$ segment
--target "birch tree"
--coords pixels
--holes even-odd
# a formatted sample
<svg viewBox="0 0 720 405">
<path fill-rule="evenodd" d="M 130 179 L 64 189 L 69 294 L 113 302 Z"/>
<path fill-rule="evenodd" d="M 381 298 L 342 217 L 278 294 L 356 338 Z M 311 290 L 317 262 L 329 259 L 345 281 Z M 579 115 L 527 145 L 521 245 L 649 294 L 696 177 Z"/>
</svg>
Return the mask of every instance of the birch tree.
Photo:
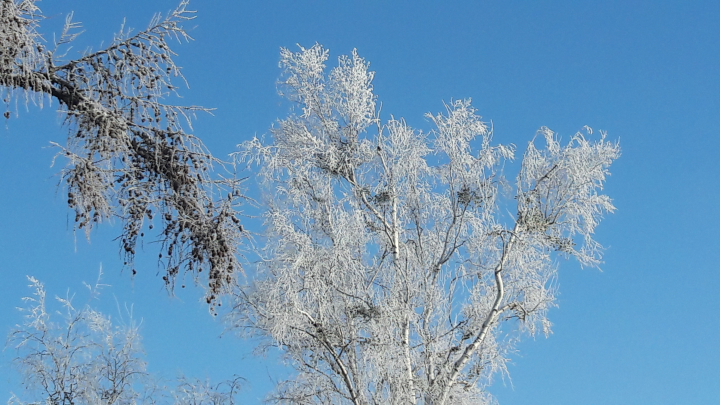
<svg viewBox="0 0 720 405">
<path fill-rule="evenodd" d="M 564 142 L 553 131 L 542 127 L 526 147 L 515 182 L 505 180 L 501 169 L 515 154 L 513 145 L 493 145 L 491 131 L 467 99 L 450 102 L 442 113 L 425 115 L 434 127 L 429 133 L 413 129 L 401 118 L 381 121 L 368 63 L 355 52 L 339 58 L 337 67 L 326 73 L 327 50 L 317 45 L 297 52 L 281 49 L 279 93 L 295 105 L 291 114 L 272 128 L 270 142 L 255 138 L 240 145 L 237 160 L 257 166 L 268 196 L 264 217 L 266 232 L 250 284 L 237 290 L 229 324 L 243 334 L 263 338 L 266 346 L 279 346 L 298 375 L 278 385 L 270 399 L 279 403 L 370 404 L 481 404 L 493 401 L 485 390 L 498 373 L 505 373 L 509 354 L 521 336 L 550 333 L 549 309 L 555 305 L 557 258 L 574 257 L 584 266 L 594 267 L 600 264 L 602 249 L 592 235 L 603 214 L 614 210 L 610 199 L 600 193 L 611 162 L 619 156 L 619 146 L 587 128 Z"/>
<path fill-rule="evenodd" d="M 64 145 L 53 143 L 58 149 L 57 158 L 67 163 L 60 176 L 67 190 L 67 204 L 74 212 L 75 228 L 84 230 L 87 236 L 95 225 L 112 218 L 119 218 L 124 228 L 119 238 L 126 265 L 133 268 L 133 259 L 145 232 L 159 224 L 160 259 L 166 284 L 172 288 L 177 275 L 184 270 L 196 275 L 204 270 L 207 275 L 207 301 L 214 303 L 217 294 L 233 282 L 235 272 L 240 269 L 236 257 L 242 231 L 235 209 L 239 194 L 232 176 L 221 177 L 222 171 L 211 176 L 213 166 L 225 168 L 192 133 L 191 121 L 196 113 L 210 111 L 200 106 L 180 106 L 165 103 L 178 91 L 177 81 L 186 84 L 180 68 L 173 61 L 174 54 L 168 40 L 187 41 L 192 40 L 181 24 L 195 18 L 186 0 L 166 16 L 155 15 L 146 29 L 135 32 L 123 26 L 106 48 L 86 51 L 74 57 L 70 56 L 71 47 L 80 33 L 81 26 L 68 15 L 62 32 L 54 43 L 47 43 L 39 32 L 44 18 L 35 0 L 0 0 L 0 92 L 6 107 L 4 115 L 7 120 L 20 104 L 56 104 L 69 133 Z"/>
</svg>

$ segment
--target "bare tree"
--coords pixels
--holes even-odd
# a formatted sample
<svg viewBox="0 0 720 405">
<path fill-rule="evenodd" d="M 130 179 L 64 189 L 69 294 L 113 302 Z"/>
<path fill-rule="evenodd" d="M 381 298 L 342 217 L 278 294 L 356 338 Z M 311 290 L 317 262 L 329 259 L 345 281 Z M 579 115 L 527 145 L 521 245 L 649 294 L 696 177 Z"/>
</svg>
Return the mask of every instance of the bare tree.
<svg viewBox="0 0 720 405">
<path fill-rule="evenodd" d="M 325 74 L 328 51 L 317 45 L 295 53 L 283 48 L 280 63 L 284 71 L 279 91 L 298 108 L 271 130 L 272 143 L 254 139 L 241 145 L 238 160 L 260 166 L 261 177 L 272 194 L 265 214 L 267 243 L 259 252 L 255 278 L 237 292 L 229 323 L 247 335 L 264 337 L 267 346 L 279 345 L 299 375 L 279 385 L 271 399 L 279 403 L 374 404 L 475 404 L 493 401 L 485 390 L 496 373 L 506 372 L 507 355 L 522 334 L 551 333 L 547 313 L 555 301 L 556 256 L 574 257 L 584 266 L 598 266 L 602 248 L 591 236 L 603 213 L 614 209 L 609 198 L 599 193 L 611 162 L 619 156 L 619 145 L 606 141 L 604 133 L 592 142 L 589 134 L 574 134 L 563 147 L 555 133 L 542 127 L 525 152 L 515 187 L 516 211 L 507 215 L 502 190 L 512 190 L 500 171 L 504 161 L 513 158 L 514 146 L 491 146 L 491 132 L 467 100 L 451 102 L 444 114 L 426 115 L 436 128 L 427 134 L 411 128 L 402 120 L 380 121 L 368 63 L 356 54 L 340 57 L 338 66 Z"/>
<path fill-rule="evenodd" d="M 232 405 L 236 403 L 236 397 L 241 387 L 239 383 L 245 379 L 238 377 L 214 385 L 208 381 L 202 381 L 198 379 L 189 379 L 181 376 L 178 386 L 173 393 L 173 403 L 179 405 Z"/>
<path fill-rule="evenodd" d="M 25 314 L 24 323 L 16 326 L 7 343 L 19 351 L 15 363 L 24 378 L 27 393 L 37 398 L 34 402 L 26 402 L 14 395 L 8 404 L 44 403 L 49 404 L 126 404 L 144 402 L 152 397 L 155 391 L 152 384 L 147 384 L 146 364 L 141 355 L 140 338 L 137 325 L 129 323 L 119 327 L 113 326 L 109 318 L 88 306 L 76 308 L 69 297 L 57 299 L 62 308 L 58 313 L 64 320 L 60 323 L 52 322 L 51 312 L 46 309 L 46 292 L 42 283 L 29 276 L 34 295 L 25 299 L 27 306 L 22 309 Z M 91 297 L 97 296 L 101 284 L 91 286 Z"/>
<path fill-rule="evenodd" d="M 147 373 L 138 325 L 130 318 L 118 325 L 113 323 L 111 318 L 92 308 L 90 303 L 99 296 L 102 285 L 99 280 L 89 288 L 89 301 L 79 308 L 73 304 L 72 297 L 55 298 L 60 305 L 60 311 L 48 310 L 45 287 L 36 278 L 28 277 L 34 295 L 25 299 L 24 322 L 16 326 L 9 336 L 8 345 L 17 351 L 15 364 L 23 378 L 25 389 L 20 395 L 13 394 L 8 403 L 14 405 L 45 403 L 54 405 L 67 404 L 151 404 L 166 403 L 196 405 L 235 404 L 242 378 L 237 378 L 215 385 L 195 379 L 180 378 L 175 389 L 171 390 L 160 384 L 161 380 Z M 54 321 L 58 316 L 62 318 L 61 322 Z M 31 398 L 30 403 L 20 398 Z"/>
<path fill-rule="evenodd" d="M 160 222 L 161 262 L 166 274 L 163 278 L 171 289 L 181 269 L 196 274 L 205 270 L 208 278 L 207 302 L 214 303 L 216 295 L 233 282 L 233 274 L 240 269 L 236 258 L 242 231 L 234 206 L 239 200 L 238 184 L 231 177 L 211 176 L 213 164 L 225 167 L 207 151 L 202 142 L 190 133 L 191 120 L 196 112 L 209 112 L 205 107 L 166 105 L 163 100 L 175 94 L 177 88 L 172 79 L 185 80 L 172 58 L 176 55 L 168 45 L 168 39 L 187 41 L 191 39 L 180 23 L 194 18 L 194 12 L 187 9 L 188 1 L 184 0 L 166 17 L 155 15 L 146 29 L 135 33 L 123 27 L 108 47 L 95 51 L 87 51 L 74 59 L 67 56 L 70 46 L 80 33 L 80 24 L 72 21 L 72 13 L 68 15 L 58 43 L 47 46 L 38 30 L 43 19 L 36 0 L 0 0 L 0 88 L 6 107 L 5 117 L 9 119 L 11 105 L 21 102 L 38 104 L 56 101 L 69 133 L 66 146 L 55 144 L 60 150 L 58 155 L 69 162 L 61 175 L 67 188 L 68 206 L 75 211 L 75 225 L 88 235 L 94 225 L 112 217 L 122 219 L 121 249 L 126 258 L 125 264 L 131 267 L 146 220 Z"/>
</svg>

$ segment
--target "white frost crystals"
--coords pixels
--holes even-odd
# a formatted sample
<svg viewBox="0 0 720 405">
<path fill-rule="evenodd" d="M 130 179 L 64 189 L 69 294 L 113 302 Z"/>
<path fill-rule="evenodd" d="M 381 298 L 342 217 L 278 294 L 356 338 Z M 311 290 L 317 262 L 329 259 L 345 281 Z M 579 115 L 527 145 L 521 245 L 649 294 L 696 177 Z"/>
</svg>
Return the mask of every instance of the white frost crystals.
<svg viewBox="0 0 720 405">
<path fill-rule="evenodd" d="M 427 133 L 412 129 L 402 120 L 380 121 L 368 65 L 357 53 L 339 59 L 339 66 L 324 74 L 328 51 L 318 45 L 295 52 L 282 49 L 280 66 L 285 70 L 279 92 L 297 105 L 297 112 L 278 122 L 269 145 L 256 138 L 241 145 L 237 160 L 259 165 L 262 181 L 274 198 L 266 201 L 266 240 L 250 284 L 237 290 L 230 324 L 247 335 L 264 337 L 268 346 L 278 345 L 298 372 L 296 377 L 279 385 L 271 398 L 280 403 L 417 404 L 471 404 L 492 402 L 485 390 L 496 373 L 505 372 L 506 356 L 522 333 L 549 332 L 548 309 L 554 305 L 555 253 L 576 257 L 582 265 L 597 266 L 602 248 L 591 237 L 603 213 L 614 210 L 609 198 L 599 193 L 611 162 L 619 156 L 618 144 L 576 133 L 564 147 L 553 132 L 542 127 L 543 149 L 530 142 L 517 179 L 515 216 L 508 218 L 500 190 L 506 184 L 499 166 L 513 156 L 513 146 L 491 146 L 491 133 L 467 100 L 451 102 L 444 114 L 427 116 L 437 128 Z"/>
<path fill-rule="evenodd" d="M 110 318 L 88 306 L 77 307 L 73 304 L 71 296 L 55 299 L 62 309 L 56 311 L 48 310 L 45 289 L 42 283 L 32 277 L 28 277 L 34 296 L 24 298 L 24 322 L 13 329 L 8 338 L 8 345 L 15 348 L 19 356 L 13 362 L 23 378 L 26 390 L 19 397 L 13 394 L 7 404 L 18 405 L 46 403 L 50 404 L 81 403 L 88 404 L 143 403 L 142 399 L 152 390 L 144 382 L 148 377 L 140 343 L 139 326 L 131 322 L 122 326 L 113 325 Z M 88 286 L 91 298 L 96 298 L 103 285 L 98 282 L 92 286 Z M 33 393 L 36 401 L 26 402 L 19 398 Z M 56 318 L 63 318 L 57 323 Z"/>
<path fill-rule="evenodd" d="M 23 322 L 15 326 L 8 337 L 6 349 L 13 348 L 17 354 L 14 364 L 23 381 L 24 389 L 11 395 L 7 405 L 63 404 L 107 404 L 148 405 L 165 404 L 186 405 L 235 404 L 242 379 L 238 377 L 213 385 L 208 381 L 178 376 L 174 389 L 169 389 L 161 378 L 148 372 L 140 337 L 140 325 L 133 321 L 131 307 L 127 312 L 127 319 L 123 313 L 114 319 L 93 308 L 105 284 L 100 283 L 101 272 L 96 283 L 87 286 L 90 297 L 85 305 L 78 306 L 73 303 L 74 294 L 48 301 L 44 284 L 32 277 L 28 277 L 33 294 L 23 299 L 25 303 L 19 310 L 23 312 Z"/>
<path fill-rule="evenodd" d="M 68 15 L 61 35 L 53 45 L 44 41 L 38 30 L 46 19 L 37 6 L 38 0 L 0 0 L 0 95 L 6 106 L 5 119 L 10 117 L 10 106 L 19 102 L 39 104 L 55 100 L 68 132 L 66 144 L 51 143 L 59 149 L 56 157 L 68 163 L 59 175 L 67 191 L 67 205 L 75 214 L 75 230 L 83 229 L 89 239 L 91 229 L 104 221 L 119 219 L 123 228 L 119 240 L 124 262 L 135 274 L 134 259 L 145 239 L 145 233 L 158 226 L 156 241 L 160 242 L 159 262 L 166 286 L 172 291 L 178 276 L 189 272 L 195 280 L 205 279 L 207 287 L 206 299 L 213 309 L 217 298 L 235 282 L 235 274 L 241 271 L 237 258 L 243 237 L 237 210 L 240 202 L 238 186 L 239 182 L 191 131 L 195 113 L 211 111 L 202 107 L 167 104 L 177 96 L 177 81 L 185 82 L 170 45 L 173 38 L 180 42 L 192 40 L 182 25 L 194 19 L 195 13 L 187 8 L 189 0 L 181 0 L 177 8 L 166 16 L 155 15 L 145 30 L 134 32 L 123 26 L 107 47 L 94 51 L 88 49 L 72 60 L 67 56 L 82 27 Z"/>
</svg>

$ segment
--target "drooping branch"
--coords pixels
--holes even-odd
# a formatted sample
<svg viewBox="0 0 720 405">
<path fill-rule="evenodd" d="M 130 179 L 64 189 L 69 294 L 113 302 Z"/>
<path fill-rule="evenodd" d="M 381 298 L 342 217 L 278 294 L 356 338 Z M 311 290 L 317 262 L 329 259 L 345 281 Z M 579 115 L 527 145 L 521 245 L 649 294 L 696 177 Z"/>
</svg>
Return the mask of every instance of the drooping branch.
<svg viewBox="0 0 720 405">
<path fill-rule="evenodd" d="M 6 104 L 19 95 L 36 102 L 48 98 L 56 100 L 70 133 L 66 145 L 53 144 L 61 149 L 57 156 L 69 162 L 60 174 L 66 187 L 69 207 L 75 211 L 75 225 L 88 235 L 95 224 L 114 217 L 122 219 L 123 233 L 119 238 L 126 265 L 135 271 L 133 261 L 140 240 L 158 221 L 162 225 L 158 237 L 162 250 L 159 259 L 167 286 L 172 290 L 177 276 L 184 270 L 196 276 L 204 270 L 207 275 L 207 301 L 214 305 L 218 296 L 234 283 L 235 273 L 241 270 L 238 258 L 243 231 L 236 209 L 240 201 L 239 183 L 224 163 L 210 154 L 201 141 L 192 134 L 191 120 L 196 112 L 211 112 L 205 107 L 168 105 L 163 100 L 172 96 L 177 88 L 172 82 L 173 76 L 185 80 L 173 60 L 174 54 L 166 39 L 192 40 L 180 23 L 195 18 L 184 0 L 165 19 L 156 14 L 148 28 L 131 35 L 123 28 L 108 47 L 69 61 L 64 60 L 59 48 L 77 38 L 71 31 L 79 26 L 68 19 L 59 45 L 52 52 L 46 49 L 37 30 L 42 17 L 34 1 L 1 0 L 3 28 L 0 41 L 4 45 L 0 61 L 0 88 L 6 95 Z M 214 166 L 220 168 L 219 174 L 212 174 Z"/>
</svg>

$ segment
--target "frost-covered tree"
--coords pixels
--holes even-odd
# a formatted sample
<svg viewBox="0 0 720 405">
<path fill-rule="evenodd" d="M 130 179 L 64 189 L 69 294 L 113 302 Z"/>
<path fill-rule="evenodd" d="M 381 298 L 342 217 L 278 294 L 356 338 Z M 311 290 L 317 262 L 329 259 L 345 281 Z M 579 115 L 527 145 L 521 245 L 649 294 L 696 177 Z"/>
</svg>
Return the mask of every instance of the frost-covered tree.
<svg viewBox="0 0 720 405">
<path fill-rule="evenodd" d="M 258 165 L 269 194 L 265 219 L 267 237 L 249 285 L 238 290 L 229 322 L 244 333 L 264 338 L 268 346 L 278 345 L 298 372 L 295 378 L 281 383 L 271 398 L 279 403 L 374 404 L 478 404 L 492 401 L 485 390 L 495 374 L 506 372 L 507 356 L 522 334 L 549 333 L 548 309 L 555 303 L 556 257 L 574 257 L 584 266 L 598 266 L 602 248 L 591 236 L 603 213 L 614 210 L 609 198 L 599 193 L 611 162 L 619 156 L 619 145 L 591 135 L 589 128 L 561 144 L 558 135 L 543 127 L 527 147 L 514 185 L 502 178 L 502 163 L 513 158 L 514 146 L 492 145 L 491 132 L 467 100 L 451 102 L 444 113 L 426 116 L 436 128 L 427 133 L 410 128 L 402 119 L 380 120 L 367 62 L 356 54 L 339 57 L 339 65 L 326 74 L 328 51 L 317 45 L 297 52 L 282 49 L 280 66 L 284 69 L 279 91 L 297 108 L 271 130 L 272 142 L 254 139 L 241 145 L 238 160 Z"/>
<path fill-rule="evenodd" d="M 211 384 L 208 380 L 204 381 L 197 379 L 189 379 L 185 377 L 181 377 L 177 388 L 172 392 L 173 404 L 182 405 L 232 405 L 237 403 L 237 395 L 241 387 L 240 382 L 245 379 L 239 377 L 216 384 Z"/>
<path fill-rule="evenodd" d="M 242 231 L 234 206 L 238 199 L 237 183 L 230 178 L 210 177 L 213 165 L 222 166 L 191 132 L 191 120 L 196 112 L 208 112 L 204 107 L 180 106 L 165 103 L 177 92 L 173 79 L 184 81 L 180 68 L 172 61 L 175 54 L 169 46 L 168 39 L 191 40 L 181 24 L 194 18 L 186 0 L 165 17 L 155 16 L 146 29 L 135 32 L 123 27 L 108 46 L 98 50 L 88 50 L 74 57 L 70 55 L 70 47 L 80 33 L 80 25 L 72 20 L 72 13 L 68 15 L 64 28 L 56 43 L 48 44 L 40 34 L 39 28 L 44 19 L 35 0 L 0 0 L 0 93 L 6 106 L 5 119 L 19 103 L 42 105 L 55 103 L 70 133 L 65 145 L 53 144 L 59 148 L 58 156 L 68 164 L 61 174 L 67 189 L 68 206 L 75 212 L 75 226 L 88 234 L 95 224 L 117 216 L 123 223 L 123 233 L 119 238 L 127 265 L 131 266 L 139 242 L 147 228 L 160 224 L 161 260 L 167 285 L 171 288 L 180 271 L 195 273 L 205 270 L 208 278 L 208 302 L 214 302 L 216 295 L 231 283 L 239 267 L 236 256 Z"/>
<path fill-rule="evenodd" d="M 22 310 L 24 314 L 24 322 L 16 326 L 9 336 L 8 345 L 17 350 L 15 364 L 24 380 L 25 392 L 12 396 L 8 404 L 44 403 L 49 404 L 101 404 L 120 404 L 141 403 L 153 394 L 152 384 L 145 384 L 147 377 L 145 361 L 141 357 L 140 338 L 137 325 L 131 323 L 120 326 L 113 326 L 109 318 L 88 306 L 77 308 L 69 297 L 57 299 L 62 309 L 56 314 L 63 318 L 61 323 L 53 322 L 52 311 L 48 311 L 46 303 L 46 292 L 42 283 L 35 278 L 29 277 L 34 296 L 24 298 L 26 305 Z M 96 284 L 91 289 L 91 296 L 98 293 L 100 285 Z M 19 398 L 31 397 L 35 401 L 27 402 Z"/>
<path fill-rule="evenodd" d="M 194 405 L 232 404 L 236 402 L 241 378 L 237 378 L 215 385 L 195 379 L 180 377 L 176 389 L 170 390 L 161 384 L 161 380 L 147 373 L 138 325 L 131 318 L 119 324 L 89 305 L 98 296 L 102 285 L 98 282 L 89 287 L 90 299 L 86 305 L 76 306 L 71 297 L 55 298 L 60 307 L 58 311 L 49 310 L 44 285 L 35 278 L 29 277 L 33 295 L 24 299 L 25 305 L 21 310 L 24 315 L 24 321 L 14 327 L 9 336 L 7 346 L 15 350 L 17 354 L 14 363 L 23 379 L 24 390 L 11 395 L 8 405 L 42 404 L 55 405 L 65 404 L 88 405 L 108 404 L 156 404 L 160 403 Z"/>
</svg>

